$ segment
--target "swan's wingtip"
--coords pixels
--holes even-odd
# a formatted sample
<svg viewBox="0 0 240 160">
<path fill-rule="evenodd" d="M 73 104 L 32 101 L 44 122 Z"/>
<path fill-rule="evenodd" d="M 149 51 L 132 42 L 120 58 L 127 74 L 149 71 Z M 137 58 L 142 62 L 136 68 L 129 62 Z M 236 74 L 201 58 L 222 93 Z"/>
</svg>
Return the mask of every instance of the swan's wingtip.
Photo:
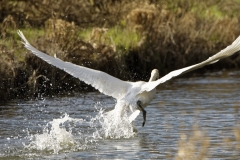
<svg viewBox="0 0 240 160">
<path fill-rule="evenodd" d="M 24 34 L 20 31 L 22 30 L 17 30 L 18 35 L 21 36 Z"/>
<path fill-rule="evenodd" d="M 18 35 L 20 36 L 23 41 L 21 42 L 25 45 L 28 45 L 29 43 L 27 39 L 25 37 L 21 30 L 17 30 Z"/>
</svg>

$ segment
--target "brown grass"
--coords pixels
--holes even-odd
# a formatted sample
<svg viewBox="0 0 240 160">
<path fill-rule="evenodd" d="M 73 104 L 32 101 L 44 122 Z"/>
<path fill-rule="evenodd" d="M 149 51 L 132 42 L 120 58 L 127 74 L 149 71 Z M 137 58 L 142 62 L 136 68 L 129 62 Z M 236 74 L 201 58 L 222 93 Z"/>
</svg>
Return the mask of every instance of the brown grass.
<svg viewBox="0 0 240 160">
<path fill-rule="evenodd" d="M 196 126 L 194 126 L 193 129 L 192 133 L 189 137 L 185 134 L 181 134 L 181 135 L 178 146 L 178 152 L 176 157 L 174 158 L 177 160 L 192 160 L 192 159 L 196 160 L 200 160 L 207 159 L 209 156 L 208 150 L 210 146 L 210 141 L 206 134 L 202 131 Z"/>
<path fill-rule="evenodd" d="M 233 159 L 237 159 L 239 158 L 240 148 L 240 137 L 239 116 L 239 108 L 240 108 L 239 104 L 236 104 L 234 113 L 235 117 L 235 123 L 234 127 L 225 128 L 229 133 L 227 138 L 227 136 L 222 139 L 221 138 L 223 137 L 219 137 L 221 143 L 216 144 L 216 142 L 211 143 L 211 139 L 208 135 L 206 130 L 204 130 L 197 125 L 194 125 L 190 131 L 184 127 L 180 127 L 184 129 L 182 135 L 181 133 L 180 139 L 178 143 L 178 149 L 177 153 L 175 157 L 176 160 L 193 160 L 191 159 L 201 160 L 206 159 L 213 158 L 211 154 L 218 154 L 217 152 L 211 153 L 210 150 L 212 149 L 220 147 L 224 150 L 231 151 L 235 151 L 233 155 L 228 155 L 228 157 L 221 157 L 224 158 Z"/>
<path fill-rule="evenodd" d="M 172 70 L 199 62 L 230 44 L 240 33 L 239 13 L 240 5 L 239 1 L 225 1 L 207 0 L 201 1 L 179 0 L 173 2 L 169 1 L 146 1 L 148 0 L 132 1 L 123 0 L 117 1 L 94 1 L 75 0 L 67 1 L 61 0 L 57 2 L 52 0 L 46 1 L 14 1 L 2 0 L 0 3 L 1 14 L 0 19 L 1 23 L 0 27 L 2 40 L 0 42 L 1 63 L 0 74 L 2 78 L 0 79 L 1 93 L 6 97 L 14 97 L 18 95 L 22 92 L 31 94 L 41 92 L 46 92 L 50 88 L 49 93 L 58 93 L 64 90 L 75 90 L 72 87 L 80 84 L 80 82 L 61 71 L 46 64 L 34 56 L 22 53 L 27 51 L 19 44 L 19 39 L 15 30 L 21 28 L 26 36 L 33 45 L 52 56 L 56 54 L 58 58 L 88 67 L 105 71 L 114 76 L 120 77 L 126 80 L 144 80 L 148 79 L 151 69 L 156 68 L 160 70 L 161 76 Z M 227 68 L 239 68 L 240 62 L 239 54 L 206 68 L 208 69 Z M 36 80 L 30 83 L 33 76 Z"/>
</svg>

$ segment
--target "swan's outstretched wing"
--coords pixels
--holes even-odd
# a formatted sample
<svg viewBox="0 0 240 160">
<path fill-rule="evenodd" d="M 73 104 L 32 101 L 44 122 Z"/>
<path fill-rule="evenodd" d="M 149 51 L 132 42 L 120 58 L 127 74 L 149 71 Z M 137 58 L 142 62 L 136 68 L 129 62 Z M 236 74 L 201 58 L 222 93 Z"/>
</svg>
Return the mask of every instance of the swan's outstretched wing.
<svg viewBox="0 0 240 160">
<path fill-rule="evenodd" d="M 131 84 L 125 81 L 123 81 L 114 77 L 113 77 L 106 73 L 92 69 L 81 66 L 76 65 L 68 62 L 65 62 L 57 58 L 52 57 L 38 50 L 31 45 L 27 40 L 21 31 L 18 30 L 18 35 L 22 38 L 24 46 L 34 54 L 43 60 L 52 65 L 56 67 L 65 71 L 71 75 L 81 80 L 97 89 L 101 92 L 105 94 L 113 97 L 117 99 L 121 98 L 124 94 L 125 95 L 129 87 L 131 87 Z"/>
<path fill-rule="evenodd" d="M 215 63 L 221 59 L 232 55 L 236 52 L 240 50 L 240 35 L 231 45 L 227 46 L 227 47 L 216 54 L 210 57 L 206 60 L 200 63 L 187 67 L 173 71 L 161 78 L 155 81 L 150 82 L 143 85 L 139 93 L 141 93 L 145 91 L 150 91 L 156 87 L 160 84 L 165 82 L 175 77 L 180 75 L 191 71 L 202 67 L 207 65 Z"/>
</svg>

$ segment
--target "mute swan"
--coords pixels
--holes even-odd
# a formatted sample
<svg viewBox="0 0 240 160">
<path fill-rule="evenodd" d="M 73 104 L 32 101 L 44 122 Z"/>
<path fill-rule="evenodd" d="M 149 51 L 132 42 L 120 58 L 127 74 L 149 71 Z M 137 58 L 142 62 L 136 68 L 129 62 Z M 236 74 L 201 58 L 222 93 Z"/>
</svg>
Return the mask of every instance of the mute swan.
<svg viewBox="0 0 240 160">
<path fill-rule="evenodd" d="M 202 67 L 211 64 L 215 63 L 221 59 L 232 55 L 236 52 L 240 50 L 240 36 L 230 45 L 216 54 L 210 57 L 206 60 L 200 63 L 187 67 L 173 71 L 163 77 L 159 79 L 159 73 L 157 69 L 155 69 L 151 72 L 151 76 L 148 82 L 141 81 L 133 82 L 123 81 L 117 78 L 113 77 L 106 73 L 96 70 L 73 64 L 69 62 L 65 62 L 57 58 L 52 57 L 38 50 L 31 45 L 20 30 L 18 30 L 18 35 L 22 38 L 24 46 L 34 54 L 43 60 L 52 65 L 63 70 L 71 75 L 92 86 L 101 92 L 106 95 L 111 96 L 117 100 L 117 102 L 114 109 L 114 113 L 120 116 L 122 115 L 124 110 L 130 111 L 129 118 L 130 124 L 139 114 L 141 110 L 143 114 L 143 121 L 142 126 L 144 126 L 146 119 L 146 112 L 144 108 L 150 103 L 155 96 L 156 92 L 156 87 L 161 84 L 175 77 L 180 75 Z"/>
</svg>

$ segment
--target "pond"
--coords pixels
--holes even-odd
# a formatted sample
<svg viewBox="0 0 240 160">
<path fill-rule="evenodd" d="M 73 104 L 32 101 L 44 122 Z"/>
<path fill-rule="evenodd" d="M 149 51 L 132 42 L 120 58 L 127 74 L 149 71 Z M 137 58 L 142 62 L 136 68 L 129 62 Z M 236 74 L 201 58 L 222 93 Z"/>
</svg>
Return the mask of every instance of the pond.
<svg viewBox="0 0 240 160">
<path fill-rule="evenodd" d="M 77 94 L 73 96 L 57 97 L 44 97 L 34 100 L 25 101 L 23 100 L 14 100 L 0 107 L 0 159 L 82 159 L 86 158 L 97 159 L 193 159 L 201 158 L 218 159 L 238 159 L 240 156 L 240 125 L 239 121 L 240 95 L 240 72 L 236 71 L 230 72 L 222 71 L 202 75 L 201 77 L 185 78 L 181 78 L 175 79 L 163 85 L 158 88 L 156 97 L 146 109 L 147 113 L 147 120 L 145 127 L 141 127 L 142 123 L 142 115 L 138 116 L 134 123 L 138 132 L 134 132 L 131 127 L 124 122 L 112 128 L 105 124 L 104 113 L 112 109 L 115 104 L 115 100 L 98 92 L 93 92 Z"/>
</svg>

